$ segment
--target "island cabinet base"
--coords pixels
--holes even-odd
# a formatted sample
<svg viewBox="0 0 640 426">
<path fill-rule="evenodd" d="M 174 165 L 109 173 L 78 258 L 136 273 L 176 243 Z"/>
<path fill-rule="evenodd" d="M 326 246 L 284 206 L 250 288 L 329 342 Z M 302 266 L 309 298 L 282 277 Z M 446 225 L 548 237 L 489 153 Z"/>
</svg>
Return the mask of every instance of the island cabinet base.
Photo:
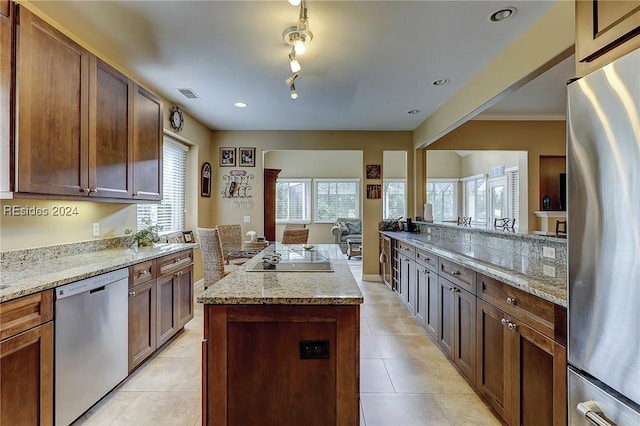
<svg viewBox="0 0 640 426">
<path fill-rule="evenodd" d="M 323 426 L 359 426 L 359 305 L 205 305 L 203 352 L 203 424 L 214 426 L 290 425 Z"/>
</svg>

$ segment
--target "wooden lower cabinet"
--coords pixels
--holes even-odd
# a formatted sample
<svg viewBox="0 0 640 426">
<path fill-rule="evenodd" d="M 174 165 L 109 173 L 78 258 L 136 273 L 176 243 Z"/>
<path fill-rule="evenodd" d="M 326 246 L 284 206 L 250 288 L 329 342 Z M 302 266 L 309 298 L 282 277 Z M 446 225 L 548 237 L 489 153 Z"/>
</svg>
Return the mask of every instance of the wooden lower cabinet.
<svg viewBox="0 0 640 426">
<path fill-rule="evenodd" d="M 406 256 L 400 254 L 399 259 L 400 276 L 398 292 L 402 300 L 407 306 L 412 315 L 415 311 L 415 303 L 416 269 L 416 265 L 414 261 Z"/>
<path fill-rule="evenodd" d="M 43 292 L 27 296 L 0 304 L 0 327 L 2 339 L 0 345 L 0 425 L 38 425 L 45 426 L 53 424 L 53 395 L 54 353 L 53 310 L 53 292 L 49 290 Z"/>
<path fill-rule="evenodd" d="M 567 421 L 566 400 L 567 387 L 566 366 L 566 348 L 552 339 L 536 331 L 497 308 L 481 300 L 477 300 L 478 347 L 477 388 L 486 398 L 495 410 L 511 425 L 565 425 Z"/>
<path fill-rule="evenodd" d="M 158 348 L 165 343 L 178 331 L 177 313 L 176 304 L 176 285 L 173 274 L 157 278 L 157 342 Z"/>
<path fill-rule="evenodd" d="M 439 282 L 438 305 L 438 325 L 437 342 L 441 348 L 449 358 L 453 359 L 454 353 L 455 312 L 454 311 L 455 307 L 453 290 L 454 286 L 446 280 L 440 277 L 438 281 Z"/>
<path fill-rule="evenodd" d="M 302 305 L 298 306 L 276 305 L 205 305 L 203 353 L 203 425 L 234 425 L 251 426 L 274 425 L 334 425 L 355 426 L 359 424 L 359 305 Z M 325 356 L 314 356 L 315 351 L 304 351 L 304 345 L 326 344 Z"/>
<path fill-rule="evenodd" d="M 156 279 L 144 283 L 136 286 L 129 289 L 129 300 L 128 298 L 129 312 L 128 345 L 128 360 L 129 372 L 134 369 L 154 352 L 157 348 L 156 315 L 157 300 L 156 293 Z"/>
<path fill-rule="evenodd" d="M 193 264 L 188 267 L 181 269 L 175 279 L 176 300 L 178 320 L 178 328 L 183 328 L 194 316 L 194 303 L 193 280 Z"/>
</svg>

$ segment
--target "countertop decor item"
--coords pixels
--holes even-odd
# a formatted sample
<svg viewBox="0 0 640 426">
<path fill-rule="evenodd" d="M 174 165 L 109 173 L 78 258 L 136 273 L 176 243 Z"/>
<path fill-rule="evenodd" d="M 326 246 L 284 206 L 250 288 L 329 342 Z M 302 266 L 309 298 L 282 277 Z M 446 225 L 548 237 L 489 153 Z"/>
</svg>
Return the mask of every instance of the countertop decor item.
<svg viewBox="0 0 640 426">
<path fill-rule="evenodd" d="M 130 248 L 134 247 L 136 243 L 138 247 L 147 247 L 159 242 L 160 238 L 158 232 L 162 230 L 162 227 L 156 224 L 152 224 L 150 219 L 142 219 L 144 226 L 136 232 L 134 233 L 132 229 L 125 229 L 124 233 L 127 237 L 125 241 L 126 246 Z"/>
</svg>

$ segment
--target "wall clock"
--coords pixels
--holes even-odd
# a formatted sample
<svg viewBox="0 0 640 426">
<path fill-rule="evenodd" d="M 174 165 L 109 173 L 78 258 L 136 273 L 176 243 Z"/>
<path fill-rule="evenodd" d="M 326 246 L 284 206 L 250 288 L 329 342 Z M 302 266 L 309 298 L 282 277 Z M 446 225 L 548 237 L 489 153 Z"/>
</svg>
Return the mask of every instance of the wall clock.
<svg viewBox="0 0 640 426">
<path fill-rule="evenodd" d="M 179 106 L 174 106 L 171 110 L 169 119 L 171 128 L 176 131 L 179 132 L 182 130 L 184 122 L 183 112 L 177 107 Z"/>
</svg>

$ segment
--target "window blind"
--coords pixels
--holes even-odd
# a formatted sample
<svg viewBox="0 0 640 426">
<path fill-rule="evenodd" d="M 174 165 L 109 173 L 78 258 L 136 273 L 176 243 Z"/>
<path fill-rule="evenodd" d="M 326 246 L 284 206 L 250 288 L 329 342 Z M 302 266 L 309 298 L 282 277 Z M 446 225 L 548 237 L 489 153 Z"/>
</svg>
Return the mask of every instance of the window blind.
<svg viewBox="0 0 640 426">
<path fill-rule="evenodd" d="M 507 178 L 508 210 L 508 217 L 518 219 L 519 215 L 519 169 L 509 170 L 506 174 Z M 516 220 L 516 228 L 518 224 Z"/>
<path fill-rule="evenodd" d="M 182 144 L 169 139 L 165 137 L 163 145 L 163 198 L 160 204 L 139 204 L 137 210 L 137 223 L 138 229 L 144 226 L 143 220 L 148 219 L 153 223 L 162 227 L 162 233 L 169 233 L 183 230 L 185 222 L 186 163 L 188 147 Z"/>
<path fill-rule="evenodd" d="M 291 222 L 303 222 L 308 223 L 310 220 L 310 179 L 278 179 L 276 183 L 276 220 L 278 223 Z"/>
</svg>

